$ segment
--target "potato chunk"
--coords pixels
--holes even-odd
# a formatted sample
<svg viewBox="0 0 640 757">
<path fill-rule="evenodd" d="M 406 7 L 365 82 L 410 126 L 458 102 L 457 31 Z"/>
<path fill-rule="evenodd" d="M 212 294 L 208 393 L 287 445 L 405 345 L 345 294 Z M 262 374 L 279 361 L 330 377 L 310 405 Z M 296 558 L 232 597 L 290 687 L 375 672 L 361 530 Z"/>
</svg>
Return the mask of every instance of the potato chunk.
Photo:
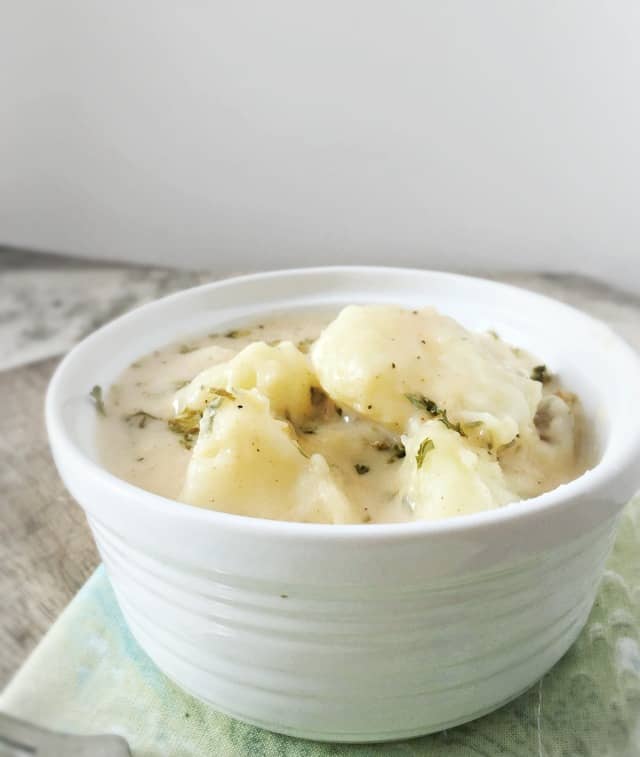
<svg viewBox="0 0 640 757">
<path fill-rule="evenodd" d="M 291 424 L 275 419 L 270 411 L 269 400 L 256 389 L 248 390 L 232 388 L 232 397 L 217 397 L 205 408 L 200 424 L 200 432 L 188 466 L 184 486 L 179 498 L 187 503 L 231 513 L 291 521 L 337 523 L 351 522 L 354 518 L 349 501 L 335 483 L 324 457 L 317 453 L 307 458 L 298 446 Z"/>
<path fill-rule="evenodd" d="M 174 413 L 179 414 L 186 408 L 201 410 L 211 396 L 211 389 L 222 389 L 226 390 L 255 388 L 270 401 L 271 411 L 280 418 L 289 417 L 298 423 L 312 412 L 311 401 L 312 387 L 317 384 L 306 356 L 290 342 L 282 342 L 276 346 L 270 346 L 261 341 L 249 345 L 231 359 L 213 366 L 201 372 L 186 386 L 176 393 L 174 400 Z"/>
<path fill-rule="evenodd" d="M 343 309 L 336 319 L 330 323 L 313 346 L 311 353 L 312 364 L 323 387 L 335 401 L 347 405 L 363 415 L 387 426 L 397 432 L 405 432 L 410 418 L 418 416 L 426 420 L 429 414 L 407 399 L 407 395 L 424 397 L 447 411 L 452 422 L 477 428 L 482 425 L 488 445 L 497 447 L 509 443 L 521 429 L 530 428 L 541 394 L 541 383 L 531 380 L 523 364 L 505 344 L 501 349 L 490 343 L 490 337 L 469 332 L 452 319 L 429 309 L 410 311 L 395 306 L 350 306 Z"/>
<path fill-rule="evenodd" d="M 417 520 L 433 520 L 495 508 L 516 500 L 518 496 L 509 490 L 499 464 L 487 450 L 474 446 L 457 432 L 447 428 L 440 420 L 421 421 L 413 418 L 409 423 L 409 434 L 403 438 L 406 450 L 401 472 L 402 487 L 398 497 L 401 503 Z"/>
</svg>

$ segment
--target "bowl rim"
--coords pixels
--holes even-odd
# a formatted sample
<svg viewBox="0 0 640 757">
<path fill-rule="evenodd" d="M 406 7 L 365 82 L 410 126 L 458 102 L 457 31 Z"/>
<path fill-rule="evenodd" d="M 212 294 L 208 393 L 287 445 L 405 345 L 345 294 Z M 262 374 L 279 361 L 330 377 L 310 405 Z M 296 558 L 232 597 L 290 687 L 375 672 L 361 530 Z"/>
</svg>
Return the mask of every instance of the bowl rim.
<svg viewBox="0 0 640 757">
<path fill-rule="evenodd" d="M 205 290 L 211 290 L 248 281 L 266 281 L 286 275 L 314 275 L 342 273 L 425 274 L 451 281 L 455 279 L 475 282 L 537 300 L 576 315 L 595 328 L 606 330 L 617 353 L 632 364 L 640 382 L 640 357 L 624 339 L 616 334 L 608 325 L 581 310 L 556 299 L 518 286 L 481 277 L 428 269 L 393 266 L 338 265 L 278 269 L 222 278 L 184 289 L 137 306 L 93 331 L 68 351 L 56 368 L 47 388 L 45 403 L 45 420 L 50 447 L 69 459 L 69 463 L 112 494 L 124 498 L 150 513 L 218 527 L 231 528 L 255 533 L 287 535 L 321 540 L 330 539 L 384 540 L 395 537 L 416 537 L 470 531 L 541 515 L 589 492 L 598 489 L 619 475 L 640 458 L 640 426 L 629 435 L 626 453 L 607 465 L 604 457 L 579 477 L 535 497 L 516 501 L 497 508 L 435 520 L 422 520 L 393 523 L 333 524 L 300 522 L 268 519 L 258 516 L 242 515 L 199 507 L 147 491 L 116 476 L 91 458 L 65 431 L 58 399 L 67 372 L 72 369 L 78 354 L 97 336 L 122 328 L 123 324 L 141 311 L 156 308 Z"/>
</svg>

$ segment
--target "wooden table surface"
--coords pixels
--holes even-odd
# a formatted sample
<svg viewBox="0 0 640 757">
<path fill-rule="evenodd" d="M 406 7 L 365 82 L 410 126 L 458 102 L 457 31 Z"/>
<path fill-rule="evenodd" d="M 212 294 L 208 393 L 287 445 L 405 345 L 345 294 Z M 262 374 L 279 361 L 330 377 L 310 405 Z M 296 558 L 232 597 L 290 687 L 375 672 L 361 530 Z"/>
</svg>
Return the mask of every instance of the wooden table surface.
<svg viewBox="0 0 640 757">
<path fill-rule="evenodd" d="M 138 303 L 214 277 L 209 274 L 85 264 L 81 261 L 0 251 L 0 492 L 0 595 L 3 600 L 0 615 L 0 689 L 4 685 L 99 562 L 83 513 L 67 494 L 57 474 L 49 452 L 43 420 L 43 401 L 47 383 L 62 353 L 77 340 L 100 324 Z M 493 277 L 547 293 L 583 308 L 606 321 L 640 350 L 640 298 L 579 277 L 513 274 Z"/>
<path fill-rule="evenodd" d="M 43 420 L 43 397 L 49 379 L 59 359 L 55 358 L 0 373 L 0 416 L 3 422 L 0 437 L 0 490 L 0 550 L 2 569 L 0 573 L 0 594 L 3 606 L 0 622 L 0 688 L 98 564 L 98 557 L 82 512 L 71 500 L 57 474 L 49 451 Z"/>
</svg>

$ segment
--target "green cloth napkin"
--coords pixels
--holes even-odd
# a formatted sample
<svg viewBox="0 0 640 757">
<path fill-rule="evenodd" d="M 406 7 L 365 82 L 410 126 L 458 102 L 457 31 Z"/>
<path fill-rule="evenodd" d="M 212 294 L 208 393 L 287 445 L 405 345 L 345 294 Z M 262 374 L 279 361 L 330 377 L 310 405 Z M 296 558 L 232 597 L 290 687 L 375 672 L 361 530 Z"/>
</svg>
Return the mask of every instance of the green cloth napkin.
<svg viewBox="0 0 640 757">
<path fill-rule="evenodd" d="M 112 732 L 126 737 L 136 757 L 174 757 L 217 756 L 355 757 L 407 755 L 438 757 L 494 757 L 498 755 L 548 757 L 638 757 L 640 747 L 640 499 L 628 506 L 621 520 L 617 541 L 590 618 L 578 641 L 554 669 L 517 700 L 484 718 L 437 734 L 401 742 L 371 745 L 322 744 L 274 734 L 225 717 L 183 692 L 160 673 L 128 633 L 103 567 L 98 569 L 61 616 L 1 696 L 0 710 L 54 729 L 82 733 Z"/>
</svg>

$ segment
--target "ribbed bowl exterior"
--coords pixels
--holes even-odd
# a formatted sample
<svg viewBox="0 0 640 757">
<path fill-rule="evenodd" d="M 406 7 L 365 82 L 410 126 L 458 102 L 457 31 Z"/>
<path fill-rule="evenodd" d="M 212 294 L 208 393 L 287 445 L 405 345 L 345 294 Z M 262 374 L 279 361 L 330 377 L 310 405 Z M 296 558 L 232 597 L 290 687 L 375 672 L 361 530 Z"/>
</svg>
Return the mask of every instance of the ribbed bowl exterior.
<svg viewBox="0 0 640 757">
<path fill-rule="evenodd" d="M 182 687 L 219 710 L 243 720 L 286 733 L 315 739 L 358 741 L 395 739 L 439 730 L 484 714 L 528 688 L 565 653 L 586 621 L 612 541 L 615 523 L 613 518 L 571 542 L 521 560 L 510 560 L 485 570 L 432 581 L 426 574 L 421 584 L 393 589 L 364 581 L 355 585 L 312 584 L 247 578 L 179 564 L 160 552 L 152 555 L 136 548 L 92 517 L 90 524 L 122 610 L 134 636 L 160 669 Z"/>
</svg>

